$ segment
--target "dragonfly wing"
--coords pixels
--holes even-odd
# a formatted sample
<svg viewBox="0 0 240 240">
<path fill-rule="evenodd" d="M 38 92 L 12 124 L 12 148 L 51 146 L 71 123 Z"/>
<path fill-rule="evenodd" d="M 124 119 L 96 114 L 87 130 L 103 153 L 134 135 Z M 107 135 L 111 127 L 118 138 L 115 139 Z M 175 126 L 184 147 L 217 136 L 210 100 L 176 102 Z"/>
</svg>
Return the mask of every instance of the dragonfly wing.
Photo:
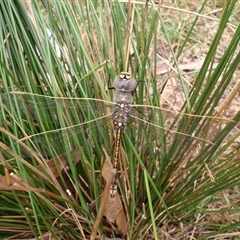
<svg viewBox="0 0 240 240">
<path fill-rule="evenodd" d="M 231 120 L 221 118 L 217 118 L 206 116 L 202 116 L 190 114 L 186 114 L 179 112 L 155 107 L 139 105 L 133 105 L 131 112 L 131 118 L 130 122 L 138 124 L 138 134 L 143 131 L 146 138 L 145 142 L 147 142 L 151 145 L 155 146 L 156 149 L 160 149 L 161 153 L 158 156 L 168 158 L 168 159 L 189 157 L 195 155 L 203 146 L 214 145 L 213 139 L 219 132 L 223 126 L 223 124 Z"/>
<path fill-rule="evenodd" d="M 67 145 L 73 148 L 80 143 L 85 141 L 85 144 L 89 144 L 90 135 L 93 133 L 94 138 L 99 141 L 99 144 L 103 144 L 107 137 L 106 132 L 109 124 L 112 120 L 111 115 L 113 106 L 111 102 L 109 102 L 93 99 L 81 99 L 59 98 L 53 98 L 31 94 L 14 94 L 9 93 L 5 94 L 1 94 L 0 99 L 5 115 L 5 120 L 7 120 L 8 129 L 12 129 L 15 134 L 22 142 L 27 143 L 40 151 L 40 153 L 46 153 L 51 156 L 64 153 Z M 50 154 L 48 149 L 52 149 L 52 153 Z"/>
</svg>

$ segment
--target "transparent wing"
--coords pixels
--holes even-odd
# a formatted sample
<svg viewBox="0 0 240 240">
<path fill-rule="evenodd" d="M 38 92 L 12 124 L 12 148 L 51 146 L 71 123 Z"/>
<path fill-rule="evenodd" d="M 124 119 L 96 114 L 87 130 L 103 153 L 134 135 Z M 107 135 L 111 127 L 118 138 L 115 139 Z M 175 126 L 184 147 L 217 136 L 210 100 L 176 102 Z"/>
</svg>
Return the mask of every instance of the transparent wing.
<svg viewBox="0 0 240 240">
<path fill-rule="evenodd" d="M 166 159 L 170 160 L 185 159 L 190 159 L 197 156 L 201 149 L 208 147 L 215 147 L 215 138 L 226 124 L 233 120 L 218 117 L 202 116 L 191 114 L 186 114 L 179 112 L 160 108 L 151 106 L 137 105 L 133 105 L 129 124 L 129 128 L 134 131 L 131 126 L 131 123 L 135 123 L 136 131 L 132 136 L 138 144 L 135 144 L 139 146 L 144 143 L 146 154 L 153 154 L 155 159 Z"/>
<path fill-rule="evenodd" d="M 60 121 L 60 117 L 58 120 L 59 113 L 62 113 L 59 115 L 65 115 L 65 119 L 69 118 L 68 121 L 71 121 L 72 125 L 76 125 L 80 122 L 86 121 L 101 117 L 112 113 L 113 103 L 101 100 L 96 99 L 80 98 L 57 98 L 38 95 L 34 94 L 24 93 L 7 93 L 0 95 L 0 100 L 4 108 L 11 113 L 15 112 L 25 119 L 37 122 L 48 123 L 53 123 L 51 124 L 59 123 L 55 121 Z"/>
<path fill-rule="evenodd" d="M 77 147 L 90 144 L 94 147 L 97 143 L 109 146 L 109 137 L 112 130 L 111 124 L 112 120 L 111 116 L 113 108 L 113 103 L 99 100 L 98 99 L 54 98 L 31 94 L 9 94 L 1 94 L 1 101 L 7 117 L 14 119 L 10 128 L 19 128 L 18 137 L 27 142 L 34 144 L 41 153 L 46 151 L 50 156 L 58 154 L 64 153 L 66 146 Z M 175 148 L 179 148 L 179 157 L 183 157 L 190 154 L 196 154 L 200 147 L 198 146 L 214 145 L 213 140 L 217 133 L 228 120 L 221 118 L 216 118 L 205 116 L 198 116 L 150 106 L 138 105 L 133 105 L 131 109 L 131 115 L 127 127 L 131 132 L 131 138 L 136 146 L 145 143 L 146 147 L 146 154 L 150 151 L 159 157 L 165 157 L 169 159 L 173 159 L 171 152 L 176 153 Z M 49 152 L 50 145 L 52 150 L 51 155 Z"/>
<path fill-rule="evenodd" d="M 195 139 L 208 143 L 211 143 L 211 141 L 224 124 L 232 121 L 233 120 L 225 118 L 210 116 L 204 116 L 200 115 L 188 114 L 172 110 L 163 109 L 158 107 L 141 105 L 133 105 L 131 113 L 131 119 L 139 125 L 144 125 L 151 129 L 151 133 L 155 128 L 155 135 L 162 136 L 171 136 L 178 139 L 180 138 L 185 140 L 192 141 Z M 206 128 L 209 123 L 211 125 L 211 129 Z M 208 132 L 204 132 L 205 129 Z"/>
<path fill-rule="evenodd" d="M 6 126 L 10 131 L 15 133 L 18 138 L 23 142 L 34 147 L 35 150 L 38 149 L 40 154 L 48 155 L 50 157 L 64 153 L 69 146 L 73 149 L 84 144 L 89 146 L 89 144 L 94 145 L 89 139 L 91 135 L 100 145 L 106 143 L 108 140 L 110 125 L 112 120 L 111 116 L 113 105 L 112 103 L 94 99 L 89 99 L 53 98 L 39 95 L 29 94 L 17 94 L 8 93 L 0 95 L 3 110 L 5 113 L 4 121 Z"/>
</svg>

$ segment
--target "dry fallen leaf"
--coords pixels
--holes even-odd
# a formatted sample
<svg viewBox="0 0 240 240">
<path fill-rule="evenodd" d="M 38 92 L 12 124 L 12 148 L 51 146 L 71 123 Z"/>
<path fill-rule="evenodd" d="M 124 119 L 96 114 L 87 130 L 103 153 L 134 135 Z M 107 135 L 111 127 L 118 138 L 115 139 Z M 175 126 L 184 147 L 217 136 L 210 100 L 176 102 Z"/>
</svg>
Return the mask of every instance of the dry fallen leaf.
<svg viewBox="0 0 240 240">
<path fill-rule="evenodd" d="M 14 177 L 15 176 L 10 175 L 9 178 L 10 176 L 10 184 L 8 181 L 6 176 L 0 176 L 0 190 L 23 190 L 23 188 L 26 188 L 23 182 L 19 179 Z"/>
<path fill-rule="evenodd" d="M 110 198 L 110 194 L 108 194 L 108 199 L 106 203 L 105 209 L 103 215 L 107 218 L 109 222 L 114 223 L 116 224 L 119 231 L 124 235 L 128 232 L 127 218 L 124 212 L 120 198 L 116 192 L 116 194 L 114 198 Z M 112 184 L 113 177 L 112 166 L 112 165 L 110 161 L 105 161 L 102 171 L 102 175 L 106 181 L 108 183 Z"/>
<path fill-rule="evenodd" d="M 93 229 L 92 233 L 90 238 L 91 240 L 96 239 L 96 234 L 103 215 L 104 216 L 105 216 L 109 222 L 115 224 L 117 227 L 118 231 L 122 233 L 124 235 L 126 235 L 128 231 L 128 228 L 126 216 L 123 210 L 122 204 L 118 195 L 117 193 L 114 198 L 110 198 L 110 188 L 112 183 L 115 176 L 114 175 L 113 169 L 110 158 L 105 151 L 106 160 L 103 166 L 102 171 L 102 175 L 104 178 L 106 182 L 105 188 L 101 198 L 101 202 L 96 220 Z"/>
<path fill-rule="evenodd" d="M 59 170 L 62 171 L 66 170 L 68 165 L 67 159 L 67 155 L 65 154 L 64 154 L 57 156 L 57 157 L 46 162 L 46 164 L 51 172 L 56 178 L 59 177 Z M 79 159 L 80 154 L 80 150 L 78 149 L 76 149 L 70 152 L 73 157 L 75 164 L 77 164 L 79 162 L 80 158 Z M 41 170 L 41 167 L 43 166 L 39 166 L 38 169 Z"/>
<path fill-rule="evenodd" d="M 17 175 L 13 174 L 11 174 L 10 177 L 10 184 L 9 184 L 7 179 L 6 176 L 0 176 L 0 190 L 11 190 L 24 191 L 41 192 L 44 190 L 39 188 L 34 188 L 32 187 L 27 183 L 20 179 Z"/>
</svg>

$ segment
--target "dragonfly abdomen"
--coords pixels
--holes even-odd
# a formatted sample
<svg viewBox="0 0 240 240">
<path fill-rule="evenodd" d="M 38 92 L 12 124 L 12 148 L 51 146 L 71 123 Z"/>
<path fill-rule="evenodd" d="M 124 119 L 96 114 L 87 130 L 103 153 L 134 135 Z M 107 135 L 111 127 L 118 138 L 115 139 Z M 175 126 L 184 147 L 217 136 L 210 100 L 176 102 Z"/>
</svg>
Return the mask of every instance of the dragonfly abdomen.
<svg viewBox="0 0 240 240">
<path fill-rule="evenodd" d="M 113 117 L 114 127 L 116 131 L 116 137 L 114 147 L 114 151 L 113 168 L 115 173 L 114 180 L 110 189 L 110 195 L 112 198 L 115 197 L 117 189 L 117 175 L 118 167 L 120 152 L 121 137 L 122 133 L 124 130 L 128 120 L 130 116 L 130 101 L 119 100 L 115 102 L 114 107 L 114 111 L 112 117 Z"/>
<path fill-rule="evenodd" d="M 120 145 L 121 137 L 123 130 L 124 129 L 118 128 L 116 132 L 116 137 L 114 147 L 114 153 L 113 166 L 114 174 L 115 174 L 113 182 L 110 188 L 110 197 L 113 198 L 115 197 L 117 190 L 117 177 L 118 167 L 120 152 Z"/>
</svg>

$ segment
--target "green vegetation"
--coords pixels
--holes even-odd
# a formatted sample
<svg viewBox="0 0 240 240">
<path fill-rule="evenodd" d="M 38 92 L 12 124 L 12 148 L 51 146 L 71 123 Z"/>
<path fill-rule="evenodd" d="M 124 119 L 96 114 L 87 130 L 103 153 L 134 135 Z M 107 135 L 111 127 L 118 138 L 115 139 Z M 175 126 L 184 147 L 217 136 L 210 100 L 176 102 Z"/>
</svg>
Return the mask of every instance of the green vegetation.
<svg viewBox="0 0 240 240">
<path fill-rule="evenodd" d="M 58 1 L 0 1 L 0 12 L 2 19 L 0 27 L 0 161 L 0 239 L 26 239 L 30 238 L 51 239 L 89 239 L 97 216 L 109 169 L 106 165 L 107 160 L 113 158 L 114 133 L 111 117 L 113 91 L 109 89 L 115 76 L 122 71 L 129 71 L 139 83 L 134 96 L 133 116 L 123 136 L 120 151 L 120 162 L 118 198 L 109 201 L 105 207 L 108 211 L 98 229 L 98 236 L 134 239 L 221 239 L 225 236 L 232 240 L 240 234 L 239 187 L 240 180 L 239 167 L 240 118 L 239 99 L 240 26 L 239 21 L 240 5 L 235 1 L 202 1 L 201 7 L 190 1 L 183 5 L 177 1 L 161 5 L 154 1 Z M 117 213 L 123 214 L 110 224 L 109 216 Z"/>
</svg>

